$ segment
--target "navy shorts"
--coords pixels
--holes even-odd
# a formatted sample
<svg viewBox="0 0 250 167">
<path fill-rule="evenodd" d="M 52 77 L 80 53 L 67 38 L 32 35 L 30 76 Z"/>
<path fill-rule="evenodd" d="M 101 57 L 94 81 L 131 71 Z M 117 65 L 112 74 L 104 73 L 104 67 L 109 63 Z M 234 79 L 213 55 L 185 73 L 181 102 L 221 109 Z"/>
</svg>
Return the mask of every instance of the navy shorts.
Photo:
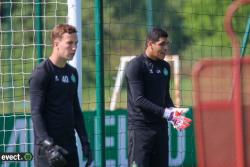
<svg viewBox="0 0 250 167">
<path fill-rule="evenodd" d="M 156 126 L 131 129 L 128 132 L 129 143 L 128 144 L 128 154 L 129 158 L 128 162 L 130 167 L 134 165 L 138 167 L 150 167 L 154 166 L 161 167 L 168 167 L 168 131 L 167 124 L 163 124 L 161 125 L 156 125 Z"/>
</svg>

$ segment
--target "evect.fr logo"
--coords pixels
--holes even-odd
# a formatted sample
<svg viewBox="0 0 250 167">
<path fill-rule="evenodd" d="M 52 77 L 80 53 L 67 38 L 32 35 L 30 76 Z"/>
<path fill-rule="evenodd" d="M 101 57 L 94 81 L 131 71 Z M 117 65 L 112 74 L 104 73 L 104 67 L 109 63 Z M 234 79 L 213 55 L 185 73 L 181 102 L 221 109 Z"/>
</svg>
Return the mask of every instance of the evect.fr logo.
<svg viewBox="0 0 250 167">
<path fill-rule="evenodd" d="M 0 153 L 0 160 L 3 161 L 30 161 L 34 158 L 33 157 L 32 153 L 28 152 L 20 153 L 16 153 L 16 152 L 14 153 Z"/>
</svg>

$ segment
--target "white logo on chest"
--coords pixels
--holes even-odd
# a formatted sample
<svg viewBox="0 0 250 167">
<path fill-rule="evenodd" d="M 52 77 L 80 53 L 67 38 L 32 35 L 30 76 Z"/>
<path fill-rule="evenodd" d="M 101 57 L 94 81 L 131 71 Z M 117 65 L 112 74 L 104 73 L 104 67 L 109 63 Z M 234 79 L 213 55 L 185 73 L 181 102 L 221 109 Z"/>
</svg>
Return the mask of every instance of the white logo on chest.
<svg viewBox="0 0 250 167">
<path fill-rule="evenodd" d="M 161 72 L 161 70 L 157 69 L 156 72 L 158 74 L 162 73 Z"/>
<path fill-rule="evenodd" d="M 59 78 L 56 74 L 55 76 L 55 81 L 58 82 L 59 80 Z"/>
</svg>

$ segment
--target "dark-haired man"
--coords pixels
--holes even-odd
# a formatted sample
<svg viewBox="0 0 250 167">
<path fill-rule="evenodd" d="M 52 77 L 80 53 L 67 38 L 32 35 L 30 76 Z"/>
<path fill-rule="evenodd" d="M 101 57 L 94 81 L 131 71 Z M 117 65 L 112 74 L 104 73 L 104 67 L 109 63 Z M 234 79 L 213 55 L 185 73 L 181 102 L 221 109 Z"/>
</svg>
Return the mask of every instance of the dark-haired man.
<svg viewBox="0 0 250 167">
<path fill-rule="evenodd" d="M 145 52 L 130 61 L 126 69 L 126 73 L 128 97 L 128 136 L 129 166 L 131 167 L 135 166 L 140 167 L 168 167 L 168 127 L 167 120 L 178 130 L 182 130 L 189 126 L 190 119 L 183 116 L 183 109 L 179 109 L 175 108 L 169 93 L 170 71 L 170 64 L 163 60 L 169 48 L 168 33 L 160 28 L 153 28 L 147 36 Z"/>
</svg>

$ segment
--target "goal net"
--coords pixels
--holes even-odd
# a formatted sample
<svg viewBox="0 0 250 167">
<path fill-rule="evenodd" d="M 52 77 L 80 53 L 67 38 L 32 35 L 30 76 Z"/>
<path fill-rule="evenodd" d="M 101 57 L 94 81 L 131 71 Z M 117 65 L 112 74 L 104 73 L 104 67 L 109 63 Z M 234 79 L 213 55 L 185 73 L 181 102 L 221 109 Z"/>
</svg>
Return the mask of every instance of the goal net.
<svg viewBox="0 0 250 167">
<path fill-rule="evenodd" d="M 67 19 L 67 9 L 68 11 L 67 1 L 58 0 L 52 1 L 26 1 L 18 0 L 14 1 L 6 0 L 0 1 L 0 137 L 0 152 L 33 152 L 33 132 L 30 117 L 29 89 L 28 81 L 31 73 L 35 66 L 49 54 L 51 50 L 50 36 L 51 30 L 57 23 L 65 23 Z M 32 161 L 0 161 L 0 166 L 32 166 Z"/>
</svg>

